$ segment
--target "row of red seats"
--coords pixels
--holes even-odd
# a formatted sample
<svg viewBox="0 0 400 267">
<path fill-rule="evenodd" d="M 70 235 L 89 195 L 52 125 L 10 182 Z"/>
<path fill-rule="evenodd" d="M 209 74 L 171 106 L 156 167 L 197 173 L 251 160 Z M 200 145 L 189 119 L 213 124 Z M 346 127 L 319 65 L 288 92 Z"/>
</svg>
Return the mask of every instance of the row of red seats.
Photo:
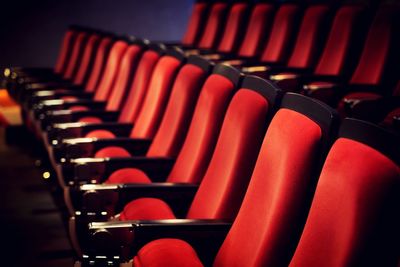
<svg viewBox="0 0 400 267">
<path fill-rule="evenodd" d="M 135 254 L 134 266 L 196 266 L 199 262 L 189 245 L 176 239 L 164 239 L 150 243 L 137 252 L 148 241 L 163 237 L 184 238 L 194 246 L 205 264 L 211 264 L 218 249 L 215 266 L 283 264 L 320 266 L 331 265 L 393 264 L 396 260 L 398 218 L 395 212 L 398 190 L 398 137 L 367 123 L 355 120 L 346 120 L 325 164 L 307 222 L 298 244 L 324 157 L 334 138 L 337 119 L 333 110 L 319 102 L 300 95 L 286 94 L 281 101 L 282 92 L 272 84 L 256 77 L 245 76 L 230 66 L 213 64 L 197 56 L 186 57 L 179 51 L 137 40 L 126 40 L 74 27 L 66 36 L 65 68 L 57 75 L 41 70 L 12 70 L 23 83 L 10 82 L 9 90 L 23 102 L 27 122 L 39 137 L 43 137 L 66 197 L 73 218 L 70 225 L 74 245 L 85 264 L 128 260 Z M 131 219 L 173 219 L 177 216 L 192 219 L 188 221 L 125 221 Z M 88 222 L 106 220 L 111 217 L 125 222 L 91 223 L 88 228 Z M 66 79 L 77 79 L 81 74 L 87 80 L 71 85 Z M 116 120 L 135 124 L 99 123 Z M 184 184 L 157 184 L 156 181 L 180 182 Z M 366 218 L 370 216 L 378 220 L 372 225 Z M 111 138 L 121 135 L 132 137 L 121 139 Z M 86 93 L 76 89 L 83 84 Z M 90 139 L 64 139 L 85 136 Z M 333 231 L 339 239 L 331 240 Z M 105 181 L 106 185 L 89 185 Z M 343 200 L 343 194 L 353 196 Z M 357 254 L 351 250 L 363 251 Z"/>
</svg>

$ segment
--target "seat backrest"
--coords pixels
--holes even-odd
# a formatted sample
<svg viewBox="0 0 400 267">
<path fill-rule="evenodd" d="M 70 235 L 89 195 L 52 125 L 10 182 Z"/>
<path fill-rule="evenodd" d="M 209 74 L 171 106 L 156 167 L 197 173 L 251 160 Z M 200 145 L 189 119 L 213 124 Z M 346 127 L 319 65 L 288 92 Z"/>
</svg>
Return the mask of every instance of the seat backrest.
<svg viewBox="0 0 400 267">
<path fill-rule="evenodd" d="M 176 157 L 180 149 L 189 125 L 199 93 L 206 78 L 210 73 L 212 66 L 207 60 L 197 56 L 190 56 L 185 64 L 179 72 L 174 83 L 169 100 L 159 127 L 149 148 L 146 155 L 150 157 Z"/>
<path fill-rule="evenodd" d="M 269 39 L 262 53 L 260 61 L 265 62 L 277 62 L 282 63 L 286 61 L 290 46 L 295 35 L 297 27 L 297 22 L 301 12 L 301 8 L 297 4 L 291 3 L 287 3 L 280 6 L 275 15 L 274 20 Z"/>
<path fill-rule="evenodd" d="M 399 9 L 391 5 L 382 6 L 378 11 L 370 27 L 362 52 L 359 62 L 349 82 L 352 84 L 378 84 L 382 79 L 385 68 L 389 57 L 389 53 L 394 35 L 395 24 L 394 21 L 399 15 Z"/>
<path fill-rule="evenodd" d="M 130 134 L 130 138 L 153 138 L 159 126 L 167 103 L 169 98 L 172 86 L 177 74 L 185 59 L 183 52 L 177 49 L 170 49 L 157 63 L 152 74 L 147 91 L 146 95 L 143 101 L 142 107 L 139 113 L 135 124 Z"/>
<path fill-rule="evenodd" d="M 54 69 L 54 72 L 58 74 L 63 74 L 69 61 L 69 56 L 71 52 L 72 48 L 73 45 L 78 32 L 75 29 L 71 28 L 66 31 L 66 32 L 63 37 L 62 41 L 61 46 Z"/>
<path fill-rule="evenodd" d="M 243 35 L 244 26 L 245 26 L 247 22 L 247 18 L 248 4 L 239 2 L 232 5 L 232 6 L 227 17 L 225 26 L 223 34 L 219 44 L 216 51 L 226 53 L 232 53 L 236 51 L 238 45 L 238 41 L 240 40 Z"/>
<path fill-rule="evenodd" d="M 400 148 L 399 136 L 382 129 L 370 123 L 353 119 L 345 119 L 339 133 L 339 137 L 333 145 L 328 155 L 321 173 L 315 195 L 305 227 L 290 266 L 396 266 L 398 257 L 400 222 L 398 205 L 400 201 Z"/>
<path fill-rule="evenodd" d="M 319 44 L 321 42 L 323 31 L 327 25 L 326 21 L 329 16 L 329 5 L 313 5 L 307 8 L 304 14 L 303 19 L 300 25 L 299 32 L 297 36 L 293 51 L 288 61 L 287 65 L 290 67 L 307 68 L 312 66 L 315 61 L 316 57 L 318 56 Z"/>
<path fill-rule="evenodd" d="M 272 4 L 264 3 L 258 3 L 253 9 L 251 13 L 248 25 L 241 45 L 240 46 L 238 53 L 239 56 L 248 57 L 253 57 L 258 55 L 264 43 L 267 38 L 271 25 L 273 18 L 274 8 Z"/>
<path fill-rule="evenodd" d="M 109 95 L 114 84 L 116 79 L 116 77 L 120 67 L 121 59 L 127 49 L 128 45 L 126 41 L 120 39 L 115 42 L 112 46 L 108 56 L 104 70 L 99 81 L 95 90 L 94 100 L 99 101 L 104 101 L 108 99 Z"/>
<path fill-rule="evenodd" d="M 228 3 L 219 2 L 215 2 L 211 7 L 208 18 L 207 17 L 207 22 L 199 42 L 198 47 L 204 49 L 209 49 L 214 48 L 219 38 L 218 34 L 219 35 L 222 29 L 226 14 L 228 7 Z"/>
<path fill-rule="evenodd" d="M 207 2 L 196 2 L 193 7 L 191 15 L 189 19 L 186 31 L 184 36 L 182 39 L 182 44 L 188 46 L 192 46 L 196 44 L 204 27 L 204 26 L 209 5 Z"/>
<path fill-rule="evenodd" d="M 64 73 L 63 74 L 63 78 L 67 80 L 69 80 L 73 79 L 77 69 L 79 66 L 82 53 L 86 45 L 90 33 L 83 31 L 84 32 L 79 32 L 76 37 L 74 44 L 73 44 L 71 52 L 67 66 Z"/>
<path fill-rule="evenodd" d="M 347 56 L 350 49 L 350 45 L 355 34 L 357 22 L 361 19 L 364 9 L 363 5 L 343 5 L 337 12 L 333 21 L 329 35 L 328 35 L 326 43 L 320 58 L 314 72 L 315 74 L 326 75 L 337 75 L 341 74 Z"/>
<path fill-rule="evenodd" d="M 241 76 L 239 71 L 231 66 L 220 64 L 214 67 L 213 72 L 207 79 L 202 88 L 190 124 L 189 129 L 182 147 L 178 155 L 174 165 L 167 179 L 168 182 L 191 183 L 199 183 L 207 167 L 213 151 L 226 109 L 238 85 Z"/>
<path fill-rule="evenodd" d="M 75 77 L 74 75 L 73 83 L 76 85 L 80 85 L 84 86 L 87 81 L 90 71 L 93 66 L 93 64 L 97 49 L 101 39 L 101 37 L 99 33 L 92 33 L 89 37 L 85 46 L 80 63 L 77 70 Z"/>
<path fill-rule="evenodd" d="M 316 182 L 316 178 L 322 164 L 322 160 L 337 122 L 336 112 L 325 104 L 304 96 L 288 93 L 283 98 L 281 106 L 273 118 L 268 128 L 245 196 L 237 216 L 214 261 L 214 266 L 286 266 L 289 262 L 301 232 L 309 206 L 312 192 Z"/>
<path fill-rule="evenodd" d="M 129 89 L 129 93 L 123 107 L 118 120 L 120 122 L 135 123 L 138 115 L 141 109 L 154 68 L 156 64 L 160 58 L 165 52 L 165 46 L 158 44 L 149 44 L 147 50 L 143 54 L 138 65 L 137 69 L 130 87 Z"/>
<path fill-rule="evenodd" d="M 99 82 L 104 69 L 106 60 L 108 57 L 110 50 L 111 47 L 114 42 L 113 38 L 110 36 L 106 36 L 101 39 L 101 40 L 99 44 L 95 53 L 95 56 L 93 64 L 90 70 L 90 74 L 87 81 L 85 88 L 86 93 L 87 92 L 94 92 L 97 87 L 97 85 Z"/>
<path fill-rule="evenodd" d="M 269 121 L 267 116 L 273 109 L 273 104 L 279 91 L 271 83 L 256 77 L 249 76 L 244 78 L 241 88 L 234 95 L 228 107 L 211 160 L 187 214 L 187 218 L 192 219 L 200 219 L 200 218 L 233 220 L 236 215 L 250 179 L 263 137 Z"/>
<path fill-rule="evenodd" d="M 107 101 L 106 110 L 115 111 L 120 110 L 123 103 L 130 83 L 134 75 L 141 55 L 144 49 L 144 44 L 142 40 L 138 39 L 139 40 L 132 40 L 128 41 L 129 45 L 126 50 L 121 59 L 120 65 L 117 75 L 116 73 L 115 83 L 114 83 Z"/>
</svg>

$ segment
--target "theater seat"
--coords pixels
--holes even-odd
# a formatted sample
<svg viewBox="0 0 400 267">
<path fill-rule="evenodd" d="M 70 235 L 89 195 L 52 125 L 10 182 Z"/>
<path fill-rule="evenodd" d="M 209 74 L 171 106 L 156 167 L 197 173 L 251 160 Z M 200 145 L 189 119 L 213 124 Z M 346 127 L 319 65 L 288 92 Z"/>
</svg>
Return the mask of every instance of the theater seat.
<svg viewBox="0 0 400 267">
<path fill-rule="evenodd" d="M 226 112 L 216 146 L 207 169 L 186 215 L 187 219 L 223 219 L 232 221 L 236 214 L 239 207 L 253 169 L 268 122 L 268 114 L 275 109 L 269 99 L 276 96 L 276 89 L 270 84 L 254 77 L 244 78 L 241 88 L 236 92 L 231 101 Z M 129 202 L 121 212 L 119 219 L 123 221 L 143 219 L 173 219 L 177 216 L 167 203 L 155 197 L 137 198 Z"/>
<path fill-rule="evenodd" d="M 305 227 L 290 266 L 396 266 L 400 241 L 399 236 L 399 219 L 398 209 L 400 186 L 400 171 L 399 136 L 390 133 L 372 124 L 354 119 L 346 119 L 342 125 L 338 140 L 334 144 L 328 156 L 321 174 L 315 195 Z"/>
<path fill-rule="evenodd" d="M 310 203 L 311 195 L 324 157 L 335 131 L 337 120 L 334 111 L 325 105 L 300 95 L 288 94 L 283 99 L 281 106 L 270 123 L 261 148 L 249 186 L 236 218 L 216 257 L 211 255 L 199 255 L 202 259 L 214 260 L 214 266 L 264 266 L 269 262 L 278 265 L 287 265 L 300 235 L 305 216 Z M 164 256 L 180 257 L 181 251 L 185 255 L 192 255 L 184 262 L 195 267 L 199 260 L 195 258 L 195 254 L 186 249 L 182 242 L 163 239 L 155 241 L 140 250 L 134 260 L 135 263 L 150 262 L 164 264 L 167 260 Z M 197 239 L 201 238 L 202 233 L 186 236 L 198 245 Z M 158 253 L 153 250 L 154 245 L 162 251 L 169 251 L 159 259 Z M 208 237 L 210 248 L 220 242 L 216 239 L 211 241 Z M 203 251 L 208 249 L 208 245 L 204 244 L 196 247 Z M 162 225 L 163 221 L 150 221 L 149 224 Z M 201 210 L 212 210 L 213 204 L 209 207 L 204 205 Z M 161 235 L 165 237 L 175 237 L 170 231 L 168 235 Z M 158 238 L 153 234 L 147 241 Z M 144 253 L 148 249 L 155 252 L 151 254 Z M 216 188 L 211 188 L 210 193 L 219 190 Z M 206 194 L 201 187 L 198 192 Z M 170 246 L 171 242 L 177 246 Z M 206 261 L 207 267 L 211 263 Z M 180 226 L 185 227 L 176 222 Z"/>
<path fill-rule="evenodd" d="M 210 6 L 206 1 L 197 1 L 193 6 L 192 12 L 188 22 L 187 28 L 182 40 L 182 45 L 185 46 L 196 46 L 201 35 L 203 31 L 205 22 L 207 17 Z"/>
</svg>

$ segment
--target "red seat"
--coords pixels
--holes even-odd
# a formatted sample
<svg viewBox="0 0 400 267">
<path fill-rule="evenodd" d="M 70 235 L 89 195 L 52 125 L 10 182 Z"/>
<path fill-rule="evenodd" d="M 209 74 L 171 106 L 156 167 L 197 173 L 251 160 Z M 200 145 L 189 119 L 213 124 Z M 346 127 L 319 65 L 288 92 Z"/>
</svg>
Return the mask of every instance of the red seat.
<svg viewBox="0 0 400 267">
<path fill-rule="evenodd" d="M 207 13 L 210 5 L 208 3 L 199 1 L 194 4 L 191 15 L 189 19 L 186 31 L 184 37 L 183 35 L 182 44 L 185 46 L 193 46 L 197 45 L 199 39 L 204 28 L 204 25 L 206 18 Z"/>
<path fill-rule="evenodd" d="M 319 170 L 324 153 L 327 149 L 334 131 L 336 122 L 334 110 L 316 101 L 297 95 L 286 95 L 282 102 L 282 106 L 274 116 L 269 126 L 251 179 L 244 199 L 237 216 L 214 260 L 213 266 L 266 266 L 270 265 L 283 266 L 288 264 L 301 232 L 311 195 L 312 189 L 315 185 L 315 177 Z M 193 249 L 189 247 L 187 243 L 180 242 L 174 239 L 159 239 L 144 246 L 137 254 L 134 260 L 135 266 L 144 266 L 148 262 L 153 266 L 161 266 L 167 262 L 175 267 L 174 259 L 186 255 L 183 261 L 188 266 L 202 266 Z M 162 259 L 155 250 L 156 246 L 162 252 Z M 154 253 L 147 254 L 147 250 Z"/>
<path fill-rule="evenodd" d="M 348 119 L 344 121 L 338 139 L 331 149 L 324 165 L 306 224 L 290 266 L 396 266 L 398 258 L 399 236 L 399 224 L 398 207 L 400 192 L 399 145 L 399 137 L 383 130 L 374 125 L 361 121 Z"/>
</svg>

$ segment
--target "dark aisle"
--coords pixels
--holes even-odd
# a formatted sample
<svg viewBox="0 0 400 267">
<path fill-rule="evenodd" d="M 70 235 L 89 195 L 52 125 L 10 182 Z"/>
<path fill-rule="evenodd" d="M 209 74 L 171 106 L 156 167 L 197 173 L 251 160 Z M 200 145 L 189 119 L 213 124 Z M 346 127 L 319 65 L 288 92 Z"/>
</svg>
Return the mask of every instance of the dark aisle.
<svg viewBox="0 0 400 267">
<path fill-rule="evenodd" d="M 0 197 L 1 203 L 0 207 L 1 221 L 1 245 L 2 257 L 0 265 L 12 267 L 15 266 L 40 266 L 44 267 L 56 266 L 61 267 L 73 265 L 71 250 L 68 239 L 67 234 L 63 225 L 60 212 L 54 203 L 49 189 L 49 185 L 41 178 L 41 172 L 34 164 L 34 158 L 27 152 L 30 142 L 26 138 L 23 144 L 9 146 L 5 142 L 5 129 L 0 127 Z"/>
</svg>

